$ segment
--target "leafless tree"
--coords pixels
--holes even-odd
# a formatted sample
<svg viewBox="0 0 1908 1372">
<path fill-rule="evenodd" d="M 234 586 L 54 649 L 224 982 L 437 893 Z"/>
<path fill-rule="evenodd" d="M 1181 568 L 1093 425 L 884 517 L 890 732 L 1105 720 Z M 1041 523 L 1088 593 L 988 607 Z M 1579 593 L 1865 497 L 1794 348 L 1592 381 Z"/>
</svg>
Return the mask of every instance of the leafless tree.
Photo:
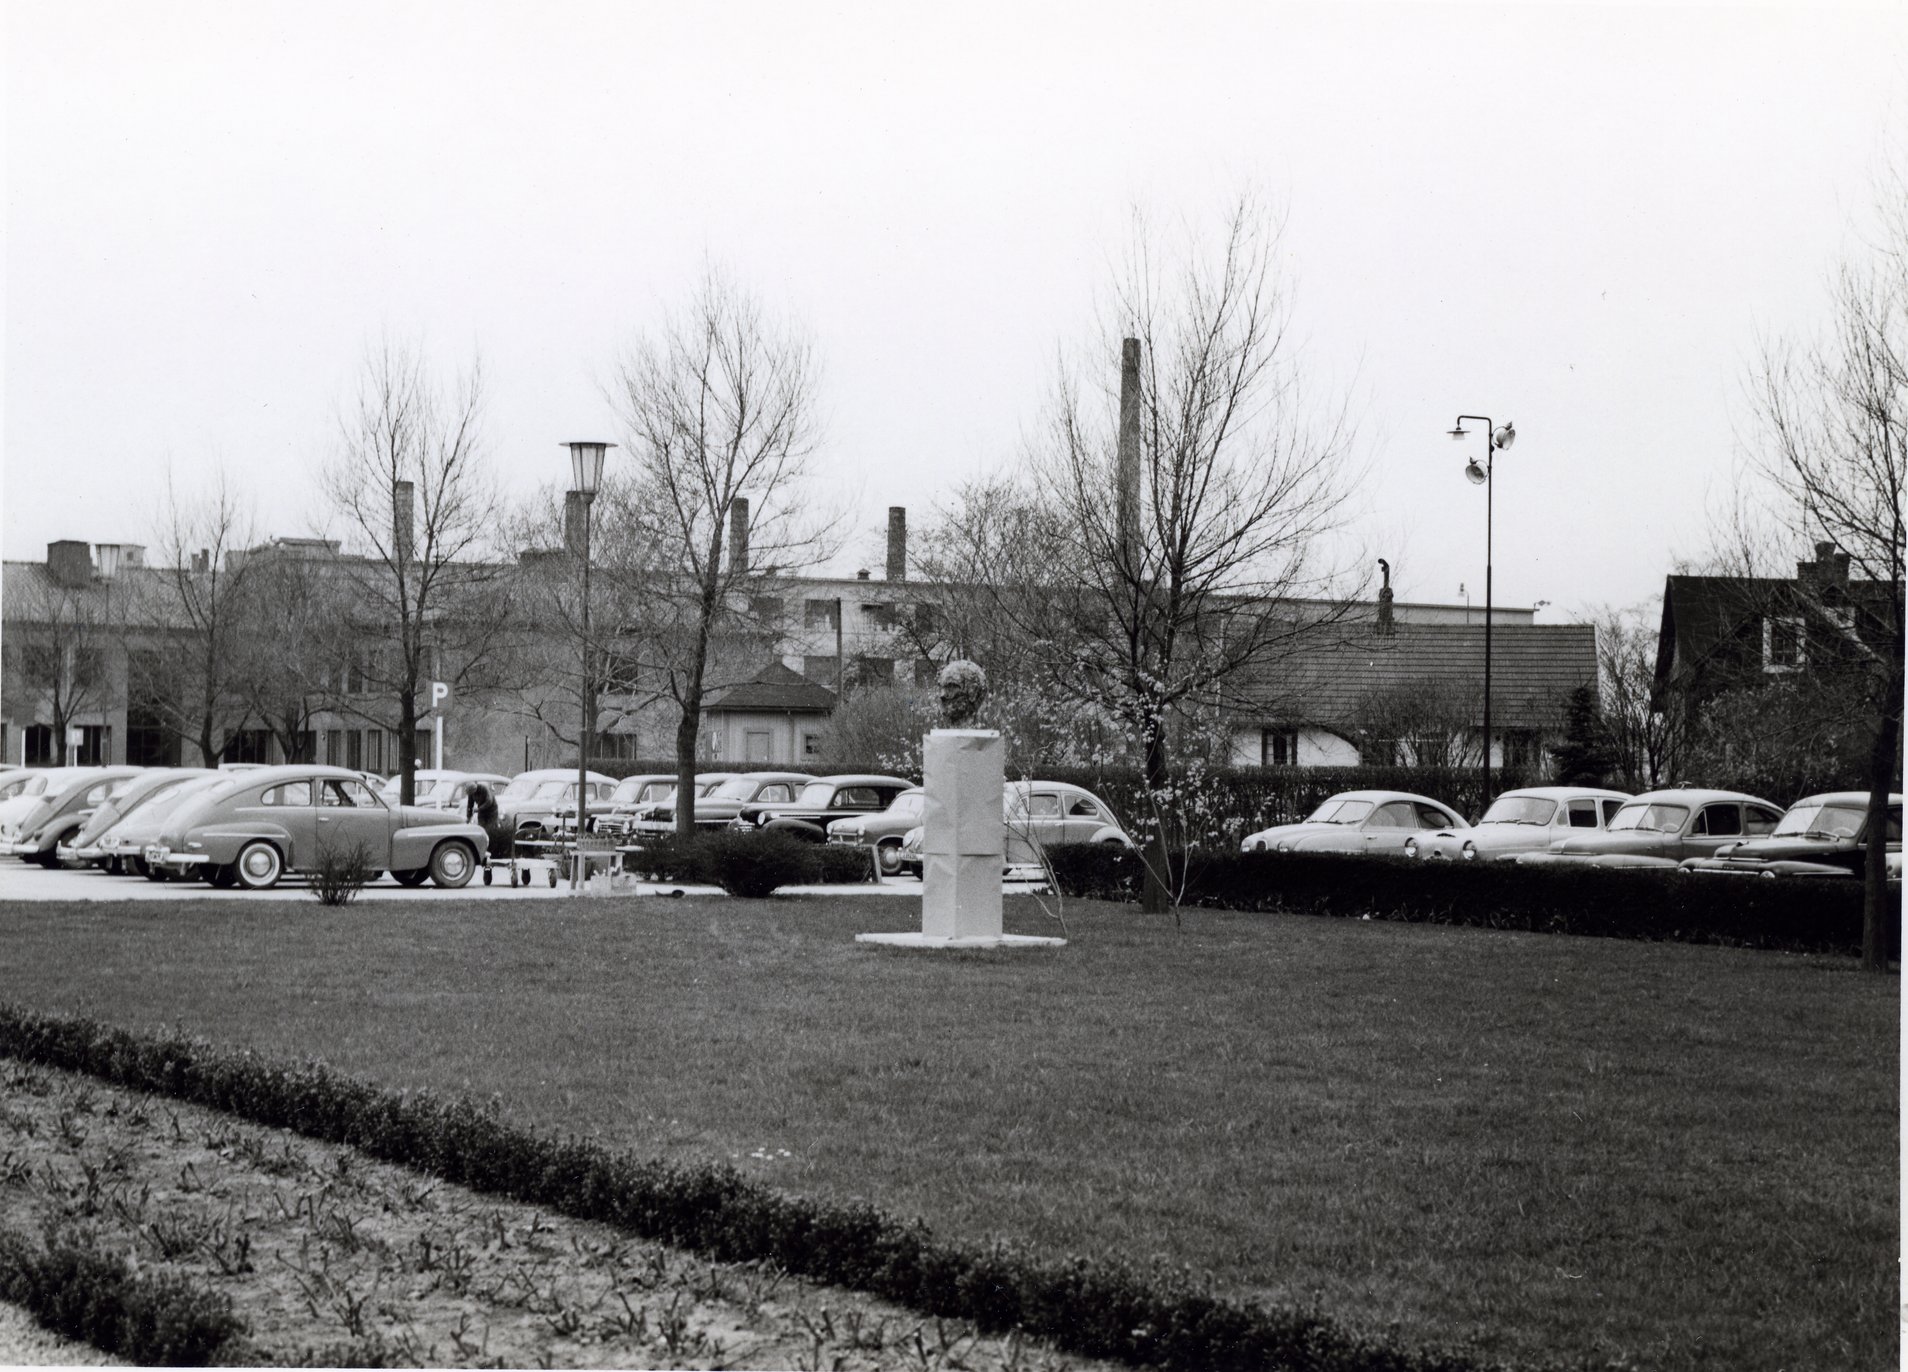
<svg viewBox="0 0 1908 1372">
<path fill-rule="evenodd" d="M 130 662 L 128 691 L 166 731 L 198 748 L 202 765 L 215 765 L 229 733 L 244 724 L 247 709 L 232 681 L 232 668 L 243 638 L 239 622 L 250 565 L 244 554 L 256 540 L 256 526 L 247 503 L 222 468 L 202 493 L 181 493 L 170 477 L 157 531 L 158 572 L 177 616 L 165 651 L 133 653 Z"/>
<path fill-rule="evenodd" d="M 1351 721 L 1361 760 L 1380 765 L 1396 764 L 1423 767 L 1457 767 L 1477 764 L 1481 758 L 1481 737 L 1476 731 L 1476 694 L 1468 683 L 1442 678 L 1409 679 L 1374 688 L 1359 701 Z"/>
<path fill-rule="evenodd" d="M 15 603 L 24 611 L 0 641 L 0 664 L 12 709 L 22 719 L 46 718 L 50 721 L 55 756 L 60 766 L 69 764 L 66 730 L 75 720 L 102 707 L 110 697 L 112 683 L 108 660 L 109 649 L 124 636 L 120 584 L 100 577 L 81 585 L 66 585 L 49 575 L 37 576 Z"/>
<path fill-rule="evenodd" d="M 1599 706 L 1605 730 L 1616 753 L 1623 785 L 1634 792 L 1669 786 L 1679 778 L 1687 732 L 1681 699 L 1659 694 L 1655 677 L 1659 637 L 1657 608 L 1647 603 L 1627 608 L 1600 607 L 1591 614 L 1596 636 Z"/>
<path fill-rule="evenodd" d="M 1350 476 L 1350 433 L 1342 409 L 1312 403 L 1289 327 L 1291 296 L 1277 269 L 1279 224 L 1251 200 L 1240 201 L 1210 246 L 1191 231 L 1164 252 L 1143 223 L 1115 286 L 1101 341 L 1082 364 L 1061 363 L 1048 412 L 1028 455 L 1030 507 L 1040 536 L 1004 550 L 993 609 L 1004 623 L 1048 655 L 1052 685 L 1119 718 L 1134 733 L 1153 797 L 1172 795 L 1170 743 L 1176 711 L 1238 703 L 1245 678 L 1312 642 L 1345 608 L 1325 609 L 1341 579 L 1323 560 L 1326 537 L 1338 526 Z M 1167 823 L 1152 827 L 1145 908 L 1167 909 Z M 1138 488 L 1121 489 L 1118 458 L 1123 439 L 1138 458 Z M 1137 348 L 1137 391 L 1113 383 L 1133 347 Z"/>
<path fill-rule="evenodd" d="M 1881 232 L 1865 252 L 1843 263 L 1833 280 L 1828 328 L 1814 338 L 1776 340 L 1766 345 L 1749 383 L 1759 432 L 1749 455 L 1748 476 L 1765 498 L 1764 507 L 1793 547 L 1825 540 L 1850 557 L 1852 584 L 1847 595 L 1829 595 L 1823 587 L 1798 580 L 1795 587 L 1812 635 L 1832 635 L 1839 654 L 1862 665 L 1867 686 L 1863 708 L 1869 723 L 1868 776 L 1871 832 L 1877 832 L 1898 773 L 1904 689 L 1904 495 L 1908 482 L 1908 189 L 1899 178 L 1887 183 L 1880 205 Z M 1863 965 L 1878 971 L 1884 966 L 1883 920 L 1899 914 L 1888 908 L 1882 843 L 1868 844 Z"/>
<path fill-rule="evenodd" d="M 477 363 L 455 382 L 444 386 L 432 376 L 419 350 L 384 342 L 367 356 L 354 394 L 342 412 L 337 450 L 323 473 L 323 490 L 364 561 L 339 575 L 350 576 L 350 618 L 339 625 L 334 655 L 356 656 L 379 707 L 344 701 L 344 707 L 399 732 L 402 803 L 413 801 L 418 698 L 434 673 L 463 687 L 480 678 L 512 627 L 507 601 L 510 578 L 486 553 L 501 510 L 482 444 L 483 387 Z"/>
<path fill-rule="evenodd" d="M 830 551 L 838 522 L 818 512 L 804 483 L 817 438 L 817 368 L 810 343 L 794 324 L 772 319 L 756 299 L 711 267 L 688 302 L 621 358 L 607 393 L 621 420 L 630 465 L 624 477 L 607 483 L 599 507 L 604 574 L 620 589 L 616 630 L 635 647 L 655 686 L 680 710 L 675 739 L 680 795 L 691 796 L 704 700 L 720 685 L 743 679 L 780 617 L 767 601 L 778 599 L 776 578 L 812 564 Z M 731 522 L 746 501 L 746 553 L 731 544 Z M 694 810 L 685 804 L 676 810 L 679 832 L 691 832 Z"/>
<path fill-rule="evenodd" d="M 332 573 L 335 562 L 302 549 L 271 546 L 252 552 L 244 583 L 228 609 L 233 628 L 226 673 L 228 687 L 247 712 L 274 734 L 286 759 L 298 758 L 311 739 L 313 717 L 328 704 L 340 665 L 332 660 L 339 625 L 348 621 L 352 611 L 345 599 L 347 584 Z"/>
</svg>

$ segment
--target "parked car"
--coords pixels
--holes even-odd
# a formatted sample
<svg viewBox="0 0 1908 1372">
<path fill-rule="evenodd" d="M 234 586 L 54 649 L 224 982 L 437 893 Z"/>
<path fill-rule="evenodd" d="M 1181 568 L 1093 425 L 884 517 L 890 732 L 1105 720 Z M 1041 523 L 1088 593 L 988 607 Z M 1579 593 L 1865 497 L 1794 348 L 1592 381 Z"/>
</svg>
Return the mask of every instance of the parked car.
<svg viewBox="0 0 1908 1372">
<path fill-rule="evenodd" d="M 219 772 L 204 768 L 150 768 L 139 774 L 126 786 L 97 807 L 57 850 L 60 861 L 103 865 L 115 871 L 120 864 L 119 856 L 100 847 L 100 840 L 125 819 L 147 804 L 198 778 L 219 776 Z"/>
<path fill-rule="evenodd" d="M 639 779 L 644 783 L 635 801 L 625 803 L 613 801 L 611 810 L 599 827 L 607 824 L 617 834 L 628 838 L 642 832 L 641 821 L 654 820 L 656 813 L 667 810 L 673 823 L 673 805 L 676 779 L 673 774 L 663 777 L 659 783 L 653 775 Z M 730 772 L 696 773 L 694 780 L 694 794 L 698 800 L 706 797 L 738 774 Z"/>
<path fill-rule="evenodd" d="M 878 813 L 837 819 L 827 825 L 827 841 L 834 844 L 855 845 L 873 848 L 877 868 L 883 875 L 899 873 L 902 846 L 910 830 L 918 828 L 922 822 L 925 792 L 916 786 L 898 794 L 886 809 Z"/>
<path fill-rule="evenodd" d="M 93 767 L 28 768 L 23 777 L 16 778 L 18 784 L 11 794 L 0 800 L 0 835 L 11 825 L 17 830 L 19 822 L 50 791 L 61 791 L 83 776 L 97 773 L 100 769 Z"/>
<path fill-rule="evenodd" d="M 828 835 L 828 827 L 834 820 L 882 813 L 897 795 L 914 788 L 912 782 L 892 776 L 860 774 L 838 774 L 809 781 L 788 803 L 756 801 L 743 805 L 730 825 L 738 829 L 781 833 L 805 841 L 824 842 Z"/>
<path fill-rule="evenodd" d="M 573 815 L 576 799 L 577 769 L 551 768 L 523 772 L 512 778 L 497 798 L 500 821 L 513 827 L 518 834 L 533 836 L 555 828 L 557 811 L 567 802 Z M 587 776 L 591 806 L 606 805 L 617 779 L 591 771 Z"/>
<path fill-rule="evenodd" d="M 287 872 L 316 871 L 327 854 L 361 845 L 373 872 L 388 870 L 403 884 L 418 885 L 428 878 L 441 888 L 467 885 L 488 845 L 485 830 L 439 809 L 387 806 L 359 774 L 344 768 L 288 765 L 244 774 L 235 785 L 194 796 L 170 815 L 156 841 L 143 848 L 146 865 L 172 872 L 200 870 L 213 885 L 269 889 Z"/>
<path fill-rule="evenodd" d="M 1553 840 L 1546 851 L 1519 854 L 1518 863 L 1537 865 L 1568 864 L 1610 867 L 1675 867 L 1685 858 L 1711 856 L 1726 844 L 1770 834 L 1781 820 L 1781 808 L 1763 799 L 1736 792 L 1706 789 L 1676 788 L 1644 793 L 1622 804 L 1603 832 L 1585 832 Z"/>
<path fill-rule="evenodd" d="M 1107 803 L 1088 790 L 1070 783 L 1034 780 L 1008 783 L 1003 789 L 1003 872 L 1010 874 L 1041 865 L 1043 848 L 1058 843 L 1089 842 L 1136 846 Z M 894 859 L 896 871 L 921 875 L 925 864 L 923 853 L 924 827 L 909 832 Z"/>
<path fill-rule="evenodd" d="M 31 805 L 0 823 L 0 854 L 12 855 L 45 867 L 57 866 L 59 842 L 70 837 L 102 803 L 135 780 L 141 769 L 123 766 L 79 770 L 65 782 L 50 785 Z"/>
<path fill-rule="evenodd" d="M 1249 835 L 1241 842 L 1242 851 L 1299 851 L 1401 854 L 1408 839 L 1425 830 L 1467 835 L 1472 827 L 1459 814 L 1434 799 L 1417 794 L 1380 790 L 1365 790 L 1340 793 L 1324 801 L 1302 822 L 1275 826 Z"/>
<path fill-rule="evenodd" d="M 414 804 L 463 814 L 467 797 L 472 787 L 480 782 L 490 787 L 495 796 L 508 786 L 510 779 L 500 774 L 472 772 L 452 769 L 419 769 L 414 774 Z M 401 775 L 391 777 L 376 788 L 379 796 L 387 805 L 397 806 L 401 792 Z"/>
<path fill-rule="evenodd" d="M 714 788 L 709 794 L 694 801 L 694 823 L 700 830 L 725 827 L 748 804 L 789 804 L 801 788 L 816 778 L 804 773 L 764 771 L 738 774 Z M 654 806 L 631 825 L 637 836 L 652 837 L 674 832 L 676 802 L 673 798 L 668 802 Z"/>
<path fill-rule="evenodd" d="M 1682 868 L 1697 872 L 1765 876 L 1858 877 L 1863 874 L 1869 839 L 1869 797 L 1867 792 L 1833 792 L 1807 797 L 1793 804 L 1766 838 L 1746 838 L 1720 847 L 1713 856 L 1684 859 Z M 1899 879 L 1901 872 L 1903 796 L 1891 794 L 1884 824 L 1885 865 L 1891 879 Z"/>
<path fill-rule="evenodd" d="M 1475 826 L 1463 831 L 1444 828 L 1422 831 L 1404 840 L 1405 856 L 1430 860 L 1488 860 L 1510 858 L 1522 852 L 1546 849 L 1555 838 L 1586 830 L 1603 830 L 1629 794 L 1600 788 L 1554 786 L 1509 790 L 1495 799 Z"/>
<path fill-rule="evenodd" d="M 149 868 L 144 859 L 145 846 L 157 841 L 172 813 L 197 796 L 230 789 L 244 784 L 244 778 L 224 771 L 215 771 L 207 775 L 193 777 L 178 786 L 153 796 L 96 837 L 94 841 L 110 870 L 161 882 L 173 875 L 164 869 Z"/>
</svg>

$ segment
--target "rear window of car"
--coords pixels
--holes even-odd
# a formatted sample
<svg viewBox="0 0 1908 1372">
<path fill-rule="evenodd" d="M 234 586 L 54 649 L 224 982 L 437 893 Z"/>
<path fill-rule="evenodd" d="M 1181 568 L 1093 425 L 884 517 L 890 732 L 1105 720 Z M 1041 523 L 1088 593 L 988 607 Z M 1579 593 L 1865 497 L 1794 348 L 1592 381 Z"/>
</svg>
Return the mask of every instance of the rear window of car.
<svg viewBox="0 0 1908 1372">
<path fill-rule="evenodd" d="M 878 810 L 882 807 L 879 794 L 873 787 L 858 786 L 843 788 L 838 795 L 835 803 L 842 808 L 869 810 Z"/>
<path fill-rule="evenodd" d="M 1453 822 L 1453 817 L 1434 806 L 1420 803 L 1415 806 L 1418 826 L 1422 828 L 1435 829 L 1450 827 Z"/>
</svg>

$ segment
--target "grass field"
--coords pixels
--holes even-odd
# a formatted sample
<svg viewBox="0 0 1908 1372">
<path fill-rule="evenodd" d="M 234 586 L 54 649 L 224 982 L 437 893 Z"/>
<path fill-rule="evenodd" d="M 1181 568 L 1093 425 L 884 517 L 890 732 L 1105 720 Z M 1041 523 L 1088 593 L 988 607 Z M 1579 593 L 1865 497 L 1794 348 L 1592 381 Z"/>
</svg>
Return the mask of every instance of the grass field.
<svg viewBox="0 0 1908 1372">
<path fill-rule="evenodd" d="M 870 1199 L 952 1236 L 1012 1235 L 1057 1250 L 1158 1259 L 1206 1270 L 1224 1293 L 1316 1306 L 1352 1327 L 1524 1361 L 1720 1368 L 1880 1367 L 1896 1365 L 1898 984 L 1838 959 L 1390 924 L 1188 911 L 1183 932 L 1119 906 L 1073 906 L 1071 946 L 1052 952 L 935 955 L 855 946 L 854 932 L 914 924 L 913 901 L 800 899 L 365 906 L 332 912 L 304 902 L 19 906 L 0 914 L 0 982 L 9 1001 L 147 1029 L 174 1026 L 276 1056 L 315 1056 L 374 1082 L 499 1096 L 517 1120 L 684 1159 L 725 1159 L 788 1190 Z M 1053 932 L 1030 904 L 1009 904 L 1010 929 Z"/>
</svg>

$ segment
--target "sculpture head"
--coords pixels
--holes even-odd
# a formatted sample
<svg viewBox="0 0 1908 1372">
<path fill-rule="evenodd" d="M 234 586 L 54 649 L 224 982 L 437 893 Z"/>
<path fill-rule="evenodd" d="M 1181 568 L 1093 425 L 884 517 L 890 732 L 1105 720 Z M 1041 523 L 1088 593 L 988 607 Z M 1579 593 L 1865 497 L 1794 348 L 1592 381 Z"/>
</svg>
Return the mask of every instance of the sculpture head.
<svg viewBox="0 0 1908 1372">
<path fill-rule="evenodd" d="M 943 723 L 946 727 L 959 728 L 968 726 L 975 718 L 987 692 L 986 674 L 978 664 L 965 660 L 956 660 L 943 667 L 938 676 Z"/>
</svg>

